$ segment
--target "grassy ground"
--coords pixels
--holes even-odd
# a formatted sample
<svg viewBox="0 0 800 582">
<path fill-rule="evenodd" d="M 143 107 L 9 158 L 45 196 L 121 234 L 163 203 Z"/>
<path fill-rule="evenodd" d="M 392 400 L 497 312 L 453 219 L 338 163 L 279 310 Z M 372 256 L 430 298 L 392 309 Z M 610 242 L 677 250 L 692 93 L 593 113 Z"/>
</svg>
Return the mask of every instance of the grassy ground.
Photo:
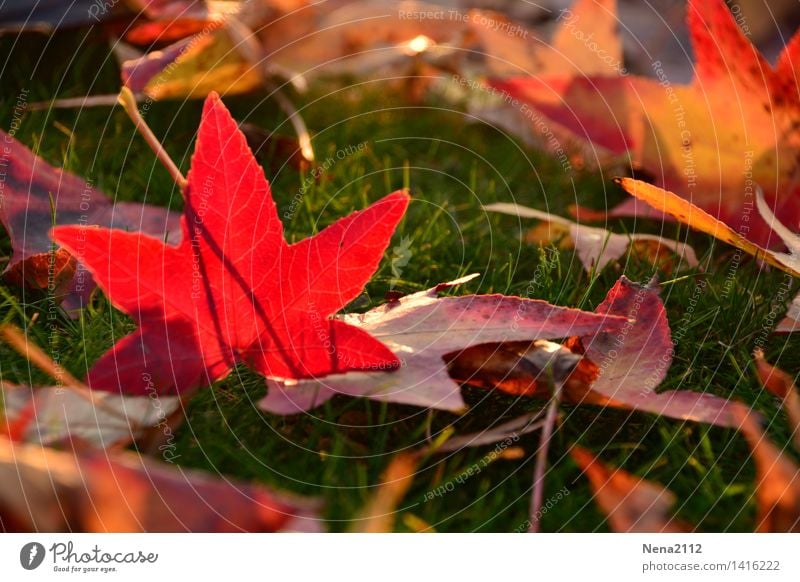
<svg viewBox="0 0 800 582">
<path fill-rule="evenodd" d="M 407 237 L 411 256 L 398 281 L 391 276 L 391 248 L 372 282 L 351 309 L 365 310 L 382 302 L 387 289 L 410 292 L 475 271 L 483 276 L 461 292 L 525 294 L 545 252 L 520 242 L 525 225 L 511 217 L 483 213 L 480 204 L 509 200 L 561 214 L 574 201 L 601 208 L 623 198 L 606 176 L 595 172 L 566 173 L 559 163 L 524 147 L 495 128 L 467 123 L 463 113 L 435 99 L 410 107 L 395 84 L 377 81 L 342 88 L 330 87 L 296 99 L 313 134 L 318 159 L 366 141 L 365 149 L 338 162 L 304 194 L 297 212 L 285 224 L 288 237 L 298 239 L 399 187 L 410 186 L 415 198 L 392 243 L 397 248 Z M 187 421 L 177 434 L 178 463 L 325 498 L 331 530 L 346 530 L 394 453 L 419 443 L 430 424 L 435 430 L 457 420 L 453 415 L 351 399 L 335 399 L 307 416 L 271 417 L 254 407 L 265 391 L 262 380 L 243 369 L 190 401 Z M 612 410 L 567 407 L 551 448 L 545 500 L 566 486 L 569 493 L 542 518 L 544 531 L 605 531 L 604 519 L 592 503 L 587 483 L 565 452 L 572 443 L 581 443 L 610 463 L 668 486 L 678 495 L 677 515 L 706 531 L 747 531 L 754 517 L 753 470 L 744 441 L 732 431 Z M 749 361 L 784 278 L 780 273 L 762 273 L 745 258 L 723 298 L 733 251 L 707 238 L 668 224 L 664 235 L 688 238 L 703 259 L 711 259 L 709 270 L 661 277 L 673 332 L 680 325 L 675 361 L 662 388 L 706 391 L 751 402 L 771 420 L 769 434 L 783 447 L 790 439 L 775 399 L 763 396 Z M 180 208 L 181 200 L 170 179 L 119 108 L 26 112 L 16 136 L 51 163 L 87 178 L 112 197 Z M 516 460 L 497 460 L 441 498 L 425 502 L 425 494 L 474 466 L 492 447 L 432 458 L 421 468 L 398 516 L 397 531 L 409 531 L 423 522 L 440 531 L 513 531 L 526 521 L 536 434 L 519 441 L 527 456 Z M 119 75 L 99 37 L 78 30 L 47 38 L 1 39 L 0 127 L 8 129 L 21 90 L 29 101 L 115 92 Z M 133 324 L 113 310 L 100 293 L 78 322 L 60 316 L 55 335 L 45 328 L 47 301 L 10 287 L 0 287 L 0 320 L 29 328 L 32 338 L 79 376 Z M 562 305 L 593 309 L 621 274 L 644 281 L 654 274 L 653 266 L 634 257 L 587 277 L 571 251 L 561 251 L 531 296 Z M 185 172 L 199 118 L 200 102 L 153 104 L 146 119 Z M 459 430 L 476 429 L 541 404 L 468 390 L 473 409 L 458 423 Z M 292 131 L 273 101 L 255 95 L 224 99 L 236 118 L 288 134 Z M 275 159 L 263 159 L 282 216 L 307 177 Z M 45 385 L 49 381 L 6 346 L 0 345 L 2 380 Z M 767 357 L 794 374 L 800 371 L 800 337 L 768 337 Z M 636 231 L 661 232 L 659 223 L 638 222 Z M 635 228 L 632 220 L 611 225 L 617 232 Z M 692 298 L 698 299 L 691 317 L 684 317 Z"/>
</svg>

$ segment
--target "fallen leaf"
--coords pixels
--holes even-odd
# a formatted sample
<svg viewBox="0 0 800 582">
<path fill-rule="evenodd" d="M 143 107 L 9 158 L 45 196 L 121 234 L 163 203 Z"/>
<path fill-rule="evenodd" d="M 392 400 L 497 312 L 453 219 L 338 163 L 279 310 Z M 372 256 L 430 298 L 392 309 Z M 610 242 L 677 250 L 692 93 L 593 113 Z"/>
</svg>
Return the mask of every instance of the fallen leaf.
<svg viewBox="0 0 800 582">
<path fill-rule="evenodd" d="M 733 411 L 740 430 L 751 448 L 757 473 L 755 490 L 758 512 L 756 527 L 756 532 L 800 532 L 800 468 L 797 464 L 770 442 L 760 427 L 758 418 L 744 406 L 736 406 Z"/>
<path fill-rule="evenodd" d="M 80 486 L 81 480 L 72 455 L 36 445 L 16 445 L 0 435 L 0 532 L 53 532 L 66 530 L 66 519 L 73 513 L 64 511 L 64 505 L 72 492 Z"/>
<path fill-rule="evenodd" d="M 596 148 L 587 148 L 565 128 L 544 118 L 541 114 L 508 94 L 495 94 L 491 88 L 487 88 L 480 76 L 485 74 L 500 79 L 526 75 L 538 78 L 581 76 L 611 76 L 628 73 L 623 64 L 622 42 L 617 32 L 619 21 L 616 15 L 616 0 L 575 0 L 571 7 L 562 9 L 557 18 L 558 27 L 549 41 L 544 41 L 536 33 L 510 21 L 500 13 L 473 10 L 468 13 L 469 30 L 478 40 L 478 49 L 483 56 L 484 66 L 468 84 L 472 90 L 466 95 L 467 109 L 473 117 L 520 137 L 526 144 L 551 152 L 569 166 L 599 165 L 611 162 L 606 156 L 599 156 Z"/>
<path fill-rule="evenodd" d="M 140 46 L 152 46 L 159 47 L 171 44 L 186 38 L 202 32 L 211 23 L 207 20 L 192 18 L 175 18 L 171 20 L 159 22 L 144 22 L 132 25 L 123 36 L 126 42 Z"/>
<path fill-rule="evenodd" d="M 132 23 L 125 23 L 125 27 L 121 32 L 126 41 L 136 45 L 160 47 L 196 34 L 207 34 L 213 29 L 215 24 L 222 21 L 226 16 L 239 12 L 239 3 L 235 2 L 170 0 L 164 1 L 129 0 L 125 2 L 140 16 L 145 17 Z"/>
<path fill-rule="evenodd" d="M 551 305 L 543 301 L 498 295 L 472 295 L 457 297 L 438 297 L 439 292 L 470 280 L 478 275 L 473 275 L 404 297 L 363 314 L 348 314 L 342 317 L 343 322 L 359 327 L 385 343 L 401 362 L 400 368 L 390 374 L 379 372 L 359 372 L 330 376 L 320 380 L 297 382 L 268 381 L 269 393 L 259 404 L 264 410 L 278 414 L 292 414 L 307 410 L 324 402 L 336 394 L 340 394 L 453 411 L 463 411 L 465 405 L 458 386 L 449 375 L 445 357 L 451 360 L 461 351 L 485 343 L 524 341 L 561 338 L 573 335 L 589 335 L 599 330 L 618 331 L 626 322 L 626 318 L 609 315 L 598 315 L 578 310 Z"/>
<path fill-rule="evenodd" d="M 70 292 L 73 302 L 67 304 L 74 308 L 78 298 L 87 296 L 94 287 L 94 283 L 81 266 L 75 264 L 66 251 L 58 250 L 53 254 L 48 232 L 54 223 L 61 225 L 78 225 L 78 229 L 85 233 L 94 225 L 131 231 L 137 231 L 174 242 L 179 236 L 178 226 L 179 215 L 166 209 L 138 203 L 122 202 L 114 203 L 91 184 L 74 175 L 52 167 L 11 136 L 0 131 L 6 150 L 7 166 L 3 167 L 6 176 L 1 188 L 0 219 L 11 240 L 13 254 L 5 272 L 15 281 L 61 294 L 71 282 Z"/>
<path fill-rule="evenodd" d="M 618 155 L 628 154 L 634 168 L 642 168 L 656 178 L 658 185 L 692 202 L 751 241 L 764 247 L 773 244 L 767 223 L 753 212 L 756 183 L 764 186 L 768 205 L 785 225 L 800 222 L 800 207 L 797 203 L 799 168 L 796 155 L 800 144 L 800 131 L 794 122 L 800 112 L 800 96 L 794 79 L 800 44 L 796 37 L 787 44 L 773 68 L 745 36 L 723 0 L 691 0 L 688 5 L 688 24 L 696 57 L 694 82 L 686 86 L 673 83 L 656 60 L 651 67 L 656 78 L 629 76 L 576 76 L 520 77 L 494 80 L 493 87 L 523 101 L 578 137 Z M 629 199 L 614 211 L 614 215 L 655 215 L 649 208 Z"/>
<path fill-rule="evenodd" d="M 159 430 L 167 430 L 167 419 L 180 406 L 179 398 L 153 395 L 133 397 L 97 392 L 93 402 L 77 392 L 65 387 L 33 387 L 15 385 L 3 382 L 0 386 L 2 409 L 8 423 L 13 423 L 19 419 L 25 423 L 19 428 L 16 440 L 50 445 L 62 442 L 69 438 L 77 438 L 96 447 L 106 448 L 130 442 L 142 436 L 148 428 L 158 425 Z"/>
<path fill-rule="evenodd" d="M 179 41 L 158 51 L 152 51 L 139 58 L 123 63 L 121 70 L 123 84 L 135 93 L 142 93 L 153 99 L 175 98 L 185 96 L 189 98 L 202 98 L 212 91 L 219 89 L 227 95 L 247 92 L 263 86 L 263 75 L 238 53 L 236 45 L 222 23 L 217 23 L 209 33 L 196 35 Z"/>
<path fill-rule="evenodd" d="M 192 37 L 175 42 L 161 50 L 152 52 L 122 61 L 120 66 L 123 85 L 136 94 L 141 94 L 151 81 L 155 77 L 160 73 L 195 43 L 209 43 L 208 37 Z M 113 100 L 116 102 L 116 95 Z"/>
<path fill-rule="evenodd" d="M 115 230 L 56 227 L 51 236 L 85 264 L 114 305 L 134 318 L 140 329 L 116 343 L 87 373 L 87 383 L 91 388 L 134 395 L 181 393 L 225 377 L 237 362 L 244 362 L 266 377 L 307 378 L 354 369 L 394 369 L 399 363 L 393 353 L 361 329 L 328 317 L 355 298 L 373 273 L 410 199 L 404 191 L 395 192 L 367 209 L 339 221 L 312 237 L 290 246 L 285 241 L 270 187 L 235 122 L 215 93 L 206 100 L 188 180 L 181 244 L 173 247 L 146 235 Z"/>
<path fill-rule="evenodd" d="M 611 530 L 618 533 L 678 533 L 688 531 L 687 527 L 673 518 L 671 509 L 677 499 L 674 493 L 654 483 L 634 476 L 620 469 L 612 469 L 600 462 L 597 457 L 584 448 L 576 446 L 571 449 L 570 454 L 589 480 L 594 494 L 594 499 L 606 516 Z"/>
<path fill-rule="evenodd" d="M 65 249 L 55 249 L 51 252 L 43 253 L 31 256 L 9 268 L 5 276 L 7 282 L 18 287 L 26 287 L 32 290 L 45 290 L 59 301 L 63 299 L 69 294 L 77 268 L 77 262 Z"/>
<path fill-rule="evenodd" d="M 698 207 L 673 193 L 644 182 L 628 178 L 622 178 L 617 181 L 628 193 L 659 211 L 672 216 L 691 227 L 726 242 L 771 265 L 779 268 L 796 277 L 800 277 L 800 236 L 792 232 L 778 220 L 767 204 L 760 189 L 756 189 L 756 208 L 769 227 L 780 237 L 789 252 L 785 253 L 766 249 L 750 241 Z M 790 304 L 786 317 L 776 326 L 775 333 L 791 333 L 800 327 L 800 294 Z"/>
<path fill-rule="evenodd" d="M 734 421 L 730 413 L 731 401 L 714 395 L 684 390 L 656 392 L 671 365 L 674 347 L 668 322 L 657 284 L 639 285 L 623 276 L 609 292 L 605 300 L 596 310 L 597 315 L 626 317 L 626 322 L 621 329 L 603 330 L 584 336 L 571 338 L 563 345 L 540 341 L 533 344 L 501 343 L 465 350 L 451 361 L 452 374 L 462 382 L 488 389 L 496 388 L 518 396 L 549 397 L 553 391 L 549 381 L 541 382 L 550 375 L 562 385 L 564 400 L 577 404 L 600 405 L 652 413 L 677 419 L 699 421 L 721 426 L 733 426 Z"/>
<path fill-rule="evenodd" d="M 193 0 L 125 0 L 123 10 L 119 11 L 119 18 L 105 24 L 104 31 L 114 39 L 115 45 L 121 42 L 119 38 L 123 38 L 125 42 L 152 49 L 157 49 L 193 35 L 206 33 L 227 15 L 239 11 L 238 2 Z"/>
<path fill-rule="evenodd" d="M 481 10 L 468 11 L 467 18 L 470 31 L 477 37 L 485 59 L 488 73 L 496 77 L 504 77 L 523 74 L 542 76 L 561 75 L 569 73 L 576 75 L 611 75 L 624 71 L 622 41 L 618 34 L 619 22 L 616 13 L 616 0 L 576 0 L 570 8 L 564 8 L 557 17 L 558 27 L 549 41 L 542 40 L 530 31 L 511 21 L 501 13 Z"/>
<path fill-rule="evenodd" d="M 134 453 L 112 454 L 101 452 L 60 451 L 37 445 L 15 444 L 0 436 L 0 532 L 258 532 L 316 530 L 320 527 L 316 504 L 271 491 L 260 485 L 238 482 L 145 459 Z"/>
<path fill-rule="evenodd" d="M 537 219 L 542 222 L 535 231 L 530 231 L 526 239 L 529 243 L 538 244 L 558 241 L 560 248 L 574 248 L 586 272 L 601 271 L 612 261 L 617 260 L 629 253 L 650 259 L 667 273 L 671 272 L 676 261 L 670 260 L 664 254 L 679 256 L 678 267 L 697 267 L 699 263 L 692 247 L 680 242 L 649 234 L 617 234 L 603 229 L 579 224 L 559 216 L 519 205 L 506 203 L 497 203 L 484 206 L 485 210 L 521 217 Z"/>
<path fill-rule="evenodd" d="M 764 358 L 763 352 L 759 349 L 753 354 L 756 366 L 756 371 L 760 381 L 767 390 L 780 399 L 786 412 L 796 449 L 800 452 L 800 395 L 793 379 L 784 371 L 769 364 Z"/>
<path fill-rule="evenodd" d="M 542 392 L 543 388 L 538 385 L 537 380 L 541 372 L 524 356 L 525 350 L 517 350 L 499 343 L 493 344 L 482 344 L 456 353 L 449 358 L 445 354 L 444 359 L 448 365 L 450 378 L 461 384 L 469 384 L 480 388 L 491 389 L 497 388 L 511 395 L 532 396 Z"/>
<path fill-rule="evenodd" d="M 151 19 L 183 17 L 200 18 L 207 17 L 223 7 L 229 2 L 221 2 L 213 0 L 126 0 L 125 4 L 132 10 L 142 14 Z"/>
<path fill-rule="evenodd" d="M 200 97 L 213 90 L 230 94 L 246 92 L 263 87 L 265 78 L 277 74 L 304 87 L 308 78 L 324 75 L 338 75 L 356 72 L 363 74 L 376 70 L 412 64 L 420 53 L 434 53 L 462 33 L 465 26 L 460 20 L 449 21 L 447 26 L 441 26 L 441 21 L 406 18 L 403 13 L 438 11 L 441 7 L 420 2 L 390 2 L 386 0 L 359 2 L 286 3 L 263 0 L 259 2 L 243 3 L 240 11 L 223 20 L 224 25 L 182 41 L 183 51 L 171 45 L 164 50 L 174 56 L 166 60 L 163 54 L 154 51 L 138 61 L 123 64 L 123 80 L 132 91 L 140 90 L 154 99 Z"/>
<path fill-rule="evenodd" d="M 583 336 L 575 347 L 598 366 L 598 375 L 585 394 L 567 392 L 565 396 L 577 403 L 584 402 L 598 404 L 605 399 L 605 405 L 652 413 L 678 419 L 689 420 L 730 427 L 736 424 L 731 412 L 732 401 L 712 394 L 683 390 L 671 390 L 657 393 L 656 389 L 664 379 L 672 363 L 674 348 L 665 309 L 655 282 L 645 285 L 635 283 L 623 276 L 614 286 L 596 310 L 597 314 L 626 316 L 630 322 L 622 330 Z"/>
<path fill-rule="evenodd" d="M 617 181 L 623 189 L 634 197 L 645 202 L 654 209 L 672 216 L 681 222 L 693 228 L 739 248 L 755 257 L 800 278 L 800 237 L 792 233 L 780 223 L 768 207 L 760 191 L 756 191 L 756 206 L 765 221 L 781 238 L 790 250 L 788 254 L 766 249 L 752 242 L 694 204 L 674 193 L 645 182 L 629 178 L 621 178 Z"/>
</svg>

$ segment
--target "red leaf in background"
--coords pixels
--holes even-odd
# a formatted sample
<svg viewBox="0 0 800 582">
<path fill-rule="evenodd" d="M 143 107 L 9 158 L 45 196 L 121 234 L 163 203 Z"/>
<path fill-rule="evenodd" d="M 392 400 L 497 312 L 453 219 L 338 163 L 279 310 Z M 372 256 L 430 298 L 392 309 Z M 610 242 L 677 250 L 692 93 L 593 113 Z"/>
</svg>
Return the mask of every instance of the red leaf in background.
<svg viewBox="0 0 800 582">
<path fill-rule="evenodd" d="M 800 109 L 796 67 L 800 62 L 800 42 L 797 36 L 787 44 L 775 67 L 770 66 L 738 26 L 723 0 L 691 0 L 688 5 L 688 24 L 696 57 L 696 75 L 691 85 L 674 84 L 657 62 L 651 67 L 655 78 L 619 75 L 615 77 L 568 75 L 508 78 L 492 82 L 494 86 L 527 103 L 580 138 L 616 154 L 629 154 L 632 165 L 653 175 L 658 186 L 675 192 L 762 246 L 776 243 L 766 223 L 754 210 L 754 183 L 763 186 L 768 204 L 782 223 L 794 228 L 800 220 L 798 189 L 800 134 L 796 122 Z M 630 199 L 609 213 L 613 216 L 654 215 L 652 208 Z"/>
<path fill-rule="evenodd" d="M 96 225 L 132 231 L 139 231 L 163 239 L 167 236 L 177 243 L 179 215 L 166 209 L 137 203 L 123 202 L 114 203 L 104 194 L 77 176 L 53 167 L 11 136 L 0 131 L 8 165 L 1 168 L 6 175 L 0 188 L 0 219 L 11 240 L 13 254 L 5 272 L 15 281 L 46 290 L 50 276 L 49 269 L 53 269 L 57 293 L 63 287 L 69 287 L 75 269 L 74 262 L 63 252 L 52 254 L 48 232 L 54 222 L 59 225 L 78 224 L 83 229 Z M 79 267 L 72 291 L 77 295 L 86 295 L 94 288 L 94 284 Z"/>
<path fill-rule="evenodd" d="M 188 180 L 182 242 L 175 248 L 149 236 L 106 229 L 88 230 L 71 227 L 54 228 L 52 237 L 85 263 L 113 304 L 136 320 L 140 329 L 118 342 L 88 373 L 87 382 L 93 388 L 132 394 L 183 392 L 226 376 L 237 362 L 245 362 L 267 377 L 308 378 L 355 369 L 393 369 L 399 361 L 385 346 L 360 329 L 328 318 L 359 294 L 378 264 L 394 230 L 403 215 L 410 197 L 403 191 L 393 193 L 367 209 L 344 218 L 312 237 L 292 245 L 286 243 L 269 186 L 236 123 L 214 92 L 206 100 Z"/>
<path fill-rule="evenodd" d="M 135 14 L 136 20 L 132 23 L 123 21 L 114 26 L 114 22 L 106 26 L 118 36 L 122 36 L 127 42 L 142 46 L 152 45 L 160 47 L 196 34 L 208 35 L 221 23 L 227 15 L 236 13 L 239 9 L 239 3 L 231 2 L 209 2 L 188 0 L 127 0 L 127 5 Z"/>
</svg>

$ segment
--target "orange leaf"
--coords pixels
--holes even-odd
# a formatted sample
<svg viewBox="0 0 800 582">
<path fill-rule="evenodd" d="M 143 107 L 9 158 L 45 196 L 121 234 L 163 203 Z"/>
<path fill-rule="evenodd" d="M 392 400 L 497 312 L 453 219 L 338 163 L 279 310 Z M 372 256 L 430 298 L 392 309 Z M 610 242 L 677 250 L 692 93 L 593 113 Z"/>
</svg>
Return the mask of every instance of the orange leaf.
<svg viewBox="0 0 800 582">
<path fill-rule="evenodd" d="M 734 411 L 742 432 L 752 451 L 757 473 L 756 490 L 756 499 L 758 507 L 758 514 L 756 532 L 800 532 L 800 467 L 767 439 L 753 414 L 744 407 L 739 405 Z"/>
<path fill-rule="evenodd" d="M 793 380 L 786 372 L 769 364 L 765 359 L 762 350 L 757 350 L 754 355 L 757 374 L 761 382 L 767 390 L 782 400 L 782 404 L 786 412 L 794 438 L 795 447 L 800 451 L 800 396 Z"/>
<path fill-rule="evenodd" d="M 576 446 L 571 450 L 571 455 L 589 480 L 597 503 L 607 516 L 610 528 L 615 532 L 644 533 L 656 532 L 667 533 L 685 532 L 688 528 L 671 517 L 670 508 L 674 505 L 676 498 L 673 493 L 654 483 L 636 477 L 620 469 L 613 469 L 600 462 L 594 455 L 584 448 Z"/>
<path fill-rule="evenodd" d="M 379 485 L 363 510 L 352 531 L 363 533 L 380 533 L 393 531 L 395 518 L 398 512 L 397 507 L 402 500 L 412 483 L 415 475 L 418 462 L 417 456 L 409 453 L 401 453 L 394 457 L 385 471 Z"/>
<path fill-rule="evenodd" d="M 787 257 L 785 253 L 777 253 L 763 248 L 737 233 L 727 225 L 687 200 L 674 193 L 644 182 L 630 178 L 621 178 L 616 180 L 624 190 L 636 198 L 641 200 L 658 210 L 674 217 L 681 222 L 695 229 L 715 237 L 797 277 L 800 277 L 800 272 Z"/>
</svg>

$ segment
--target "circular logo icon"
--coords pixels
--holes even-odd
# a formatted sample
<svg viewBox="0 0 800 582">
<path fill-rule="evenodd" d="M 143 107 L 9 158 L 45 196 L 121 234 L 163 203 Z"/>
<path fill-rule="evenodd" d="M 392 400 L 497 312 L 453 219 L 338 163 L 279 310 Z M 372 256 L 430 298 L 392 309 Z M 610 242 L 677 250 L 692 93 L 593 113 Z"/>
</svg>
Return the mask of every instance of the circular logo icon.
<svg viewBox="0 0 800 582">
<path fill-rule="evenodd" d="M 46 552 L 44 546 L 37 542 L 30 542 L 23 546 L 20 552 L 20 562 L 23 568 L 27 570 L 33 570 L 41 565 L 45 557 Z"/>
</svg>

